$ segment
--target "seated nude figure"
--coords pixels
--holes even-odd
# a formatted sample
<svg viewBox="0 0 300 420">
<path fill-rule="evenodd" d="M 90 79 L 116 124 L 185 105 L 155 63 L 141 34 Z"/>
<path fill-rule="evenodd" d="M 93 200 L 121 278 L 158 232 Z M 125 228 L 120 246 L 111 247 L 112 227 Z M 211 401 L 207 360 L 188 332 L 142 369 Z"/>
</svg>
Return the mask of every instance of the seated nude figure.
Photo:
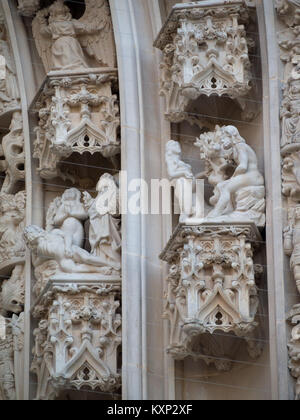
<svg viewBox="0 0 300 420">
<path fill-rule="evenodd" d="M 196 179 L 201 178 L 202 174 L 194 176 L 190 165 L 182 161 L 181 153 L 182 154 L 180 143 L 171 139 L 166 145 L 166 151 L 165 158 L 169 177 L 171 181 L 176 180 L 175 194 L 179 205 L 181 214 L 180 219 L 181 224 L 191 217 L 198 218 L 203 217 L 202 212 L 202 197 L 199 197 L 197 193 L 196 183 Z M 191 184 L 188 183 L 190 179 Z"/>
<path fill-rule="evenodd" d="M 264 179 L 258 169 L 258 164 L 256 154 L 250 146 L 246 144 L 245 140 L 241 137 L 237 129 L 231 125 L 223 128 L 224 137 L 222 139 L 222 146 L 225 151 L 231 151 L 233 161 L 236 165 L 236 168 L 232 176 L 228 179 L 219 183 L 215 189 L 215 195 L 211 201 L 211 204 L 215 206 L 208 216 L 210 218 L 222 216 L 234 212 L 235 208 L 235 195 L 242 189 L 248 187 L 258 187 L 264 185 Z"/>
<path fill-rule="evenodd" d="M 93 273 L 110 274 L 113 270 L 117 271 L 121 270 L 118 264 L 110 263 L 98 256 L 94 256 L 77 245 L 73 243 L 69 251 L 72 255 L 72 257 L 66 253 L 66 238 L 64 232 L 58 229 L 48 232 L 36 226 L 30 226 L 24 229 L 24 235 L 25 241 L 28 247 L 36 256 L 35 267 L 43 263 L 47 260 L 55 260 L 58 264 L 62 272 L 67 273 Z"/>
<path fill-rule="evenodd" d="M 81 201 L 81 195 L 80 191 L 74 188 L 65 191 L 58 203 L 52 222 L 53 229 L 51 231 L 53 234 L 63 232 L 65 255 L 71 258 L 73 254 L 73 245 L 82 248 L 84 243 L 84 232 L 83 223 L 87 218 L 88 216 Z"/>
</svg>

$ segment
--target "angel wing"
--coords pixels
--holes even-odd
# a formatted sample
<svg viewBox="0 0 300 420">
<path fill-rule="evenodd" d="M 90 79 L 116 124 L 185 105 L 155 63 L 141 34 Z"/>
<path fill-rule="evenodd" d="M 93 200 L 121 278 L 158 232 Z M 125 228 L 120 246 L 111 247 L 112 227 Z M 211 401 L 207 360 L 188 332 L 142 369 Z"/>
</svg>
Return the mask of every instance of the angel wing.
<svg viewBox="0 0 300 420">
<path fill-rule="evenodd" d="M 45 17 L 49 14 L 48 8 L 42 10 L 38 12 L 36 16 L 33 20 L 32 25 L 33 36 L 35 41 L 36 47 L 41 58 L 44 66 L 47 73 L 51 70 L 52 66 L 52 41 L 51 34 L 48 29 L 48 25 Z"/>
<path fill-rule="evenodd" d="M 79 19 L 80 24 L 85 26 L 91 29 L 88 34 L 83 34 L 79 37 L 81 44 L 86 50 L 88 54 L 96 59 L 100 66 L 106 66 L 114 68 L 116 65 L 116 55 L 114 37 L 111 16 L 108 0 L 86 0 L 86 10 L 81 19 Z"/>
</svg>

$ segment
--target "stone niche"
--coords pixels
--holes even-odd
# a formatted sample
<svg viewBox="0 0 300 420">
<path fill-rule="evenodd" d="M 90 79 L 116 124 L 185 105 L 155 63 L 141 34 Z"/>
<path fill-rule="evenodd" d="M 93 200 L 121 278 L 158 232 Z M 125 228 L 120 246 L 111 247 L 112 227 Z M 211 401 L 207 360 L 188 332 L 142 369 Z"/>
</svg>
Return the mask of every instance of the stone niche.
<svg viewBox="0 0 300 420">
<path fill-rule="evenodd" d="M 239 223 L 227 224 L 206 222 L 198 226 L 179 225 L 167 245 L 160 257 L 170 265 L 165 295 L 165 306 L 164 317 L 170 321 L 170 330 L 169 345 L 166 351 L 173 357 L 180 360 L 190 356 L 196 359 L 202 359 L 209 364 L 214 363 L 218 370 L 228 370 L 230 365 L 214 358 L 216 350 L 212 348 L 212 353 L 199 351 L 199 344 L 206 342 L 213 333 L 230 333 L 247 340 L 249 356 L 256 357 L 260 354 L 259 341 L 255 342 L 253 333 L 258 325 L 256 317 L 259 303 L 256 277 L 261 271 L 261 267 L 254 265 L 253 254 L 261 240 L 261 236 L 255 224 Z M 227 340 L 223 334 L 222 341 Z"/>
<path fill-rule="evenodd" d="M 106 158 L 113 158 L 120 153 L 120 145 L 119 130 L 120 122 L 118 100 L 116 95 L 112 93 L 117 83 L 117 70 L 111 69 L 92 69 L 79 72 L 50 72 L 40 94 L 32 106 L 32 111 L 38 113 L 39 123 L 35 130 L 36 136 L 34 143 L 34 157 L 39 160 L 38 170 L 42 178 L 49 179 L 57 177 L 68 178 L 68 174 L 62 174 L 58 166 L 59 162 L 68 158 L 74 153 L 82 154 L 87 153 L 92 154 L 99 153 Z"/>
<path fill-rule="evenodd" d="M 253 47 L 254 42 L 246 34 L 246 25 L 249 21 L 249 3 L 242 0 L 223 1 L 215 0 L 178 4 L 174 6 L 166 22 L 159 33 L 154 45 L 164 53 L 161 64 L 161 94 L 166 100 L 166 118 L 174 123 L 183 121 L 190 105 L 202 95 L 209 96 L 213 95 L 222 96 L 227 96 L 238 101 L 240 106 L 244 108 L 243 98 L 250 93 L 252 85 L 251 64 L 249 58 L 249 47 Z"/>
</svg>

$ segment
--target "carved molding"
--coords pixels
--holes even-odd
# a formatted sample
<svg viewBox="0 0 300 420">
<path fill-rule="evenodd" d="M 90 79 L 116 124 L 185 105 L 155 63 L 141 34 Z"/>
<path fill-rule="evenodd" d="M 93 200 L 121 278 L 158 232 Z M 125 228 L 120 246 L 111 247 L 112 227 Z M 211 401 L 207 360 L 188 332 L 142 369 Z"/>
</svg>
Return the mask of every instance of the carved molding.
<svg viewBox="0 0 300 420">
<path fill-rule="evenodd" d="M 31 369 L 37 376 L 38 383 L 36 400 L 54 399 L 60 392 L 67 388 L 96 390 L 108 393 L 117 391 L 121 385 L 121 377 L 118 371 L 118 353 L 121 342 L 121 324 L 120 303 L 121 281 L 116 279 L 114 282 L 99 278 L 98 281 L 81 281 L 51 280 L 48 288 L 35 307 L 34 314 L 40 318 L 39 325 L 34 332 L 35 340 L 34 357 Z"/>
<path fill-rule="evenodd" d="M 179 225 L 160 257 L 170 265 L 169 275 L 166 281 L 165 306 L 165 317 L 170 321 L 170 343 L 167 351 L 175 358 L 184 358 L 190 355 L 197 357 L 195 350 L 195 342 L 201 342 L 201 336 L 207 333 L 212 334 L 218 331 L 225 333 L 232 332 L 240 337 L 245 337 L 250 343 L 253 332 L 257 326 L 256 316 L 258 305 L 258 294 L 255 280 L 256 270 L 253 260 L 254 243 L 261 242 L 261 237 L 254 224 L 233 224 L 206 223 L 200 226 L 191 226 Z M 197 356 L 202 359 L 201 353 Z"/>
<path fill-rule="evenodd" d="M 161 65 L 161 93 L 166 99 L 166 117 L 173 122 L 184 120 L 184 116 L 189 104 L 201 95 L 209 96 L 214 95 L 220 96 L 225 95 L 235 99 L 242 99 L 251 89 L 251 66 L 249 58 L 249 46 L 254 43 L 246 35 L 245 24 L 249 19 L 248 10 L 244 1 L 213 1 L 208 4 L 200 2 L 187 3 L 174 6 L 171 13 L 153 45 L 163 51 L 163 57 Z"/>
</svg>

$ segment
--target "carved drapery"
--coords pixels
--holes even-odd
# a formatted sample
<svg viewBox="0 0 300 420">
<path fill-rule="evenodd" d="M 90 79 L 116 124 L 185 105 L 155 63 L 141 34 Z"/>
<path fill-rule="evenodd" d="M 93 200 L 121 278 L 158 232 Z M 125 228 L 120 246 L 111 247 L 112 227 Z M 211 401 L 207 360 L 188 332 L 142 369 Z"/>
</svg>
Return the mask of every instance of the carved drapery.
<svg viewBox="0 0 300 420">
<path fill-rule="evenodd" d="M 253 42 L 246 34 L 245 24 L 249 19 L 247 7 L 244 1 L 233 1 L 229 2 L 212 1 L 209 5 L 205 2 L 197 2 L 181 4 L 174 6 L 154 45 L 164 53 L 161 65 L 161 93 L 166 99 L 166 116 L 171 122 L 184 121 L 188 105 L 202 95 L 210 96 L 215 95 L 221 96 L 226 95 L 234 99 L 242 99 L 251 89 L 251 83 L 252 77 L 249 56 L 249 47 Z"/>
</svg>

